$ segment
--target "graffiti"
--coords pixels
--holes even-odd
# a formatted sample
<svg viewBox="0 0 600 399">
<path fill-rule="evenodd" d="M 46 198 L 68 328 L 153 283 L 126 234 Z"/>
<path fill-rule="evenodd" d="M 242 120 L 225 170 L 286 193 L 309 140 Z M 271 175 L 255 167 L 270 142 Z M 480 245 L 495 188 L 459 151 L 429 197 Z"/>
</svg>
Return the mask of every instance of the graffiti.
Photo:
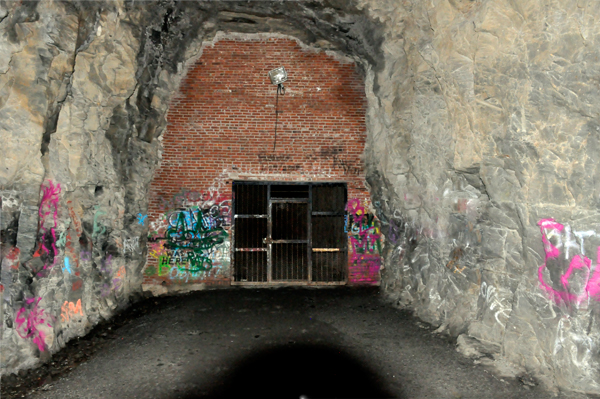
<svg viewBox="0 0 600 399">
<path fill-rule="evenodd" d="M 497 322 L 503 326 L 506 324 L 500 321 L 499 316 L 503 316 L 508 318 L 510 313 L 510 309 L 502 303 L 503 299 L 499 300 L 496 292 L 496 288 L 483 282 L 480 288 L 480 294 L 485 301 L 489 306 L 490 310 L 495 311 L 494 317 Z"/>
<path fill-rule="evenodd" d="M 125 279 L 126 274 L 126 270 L 125 266 L 121 266 L 114 275 L 111 267 L 112 263 L 112 256 L 108 255 L 105 259 L 101 261 L 100 273 L 104 280 L 104 283 L 101 284 L 100 291 L 101 296 L 104 297 L 108 296 L 112 291 L 119 291 L 123 286 Z"/>
<path fill-rule="evenodd" d="M 137 217 L 138 219 L 138 223 L 139 225 L 143 225 L 145 224 L 145 220 L 147 217 L 147 215 L 143 215 L 140 213 L 139 212 Z"/>
<path fill-rule="evenodd" d="M 403 229 L 402 222 L 395 219 L 391 219 L 389 223 L 389 229 L 388 236 L 386 236 L 386 239 L 390 241 L 393 245 L 397 245 L 400 241 L 402 236 Z"/>
<path fill-rule="evenodd" d="M 81 251 L 80 254 L 80 260 L 85 262 L 86 261 L 90 261 L 92 260 L 92 256 L 91 252 L 87 251 Z"/>
<path fill-rule="evenodd" d="M 72 271 L 70 267 L 70 262 L 68 257 L 65 257 L 64 261 L 64 265 L 65 265 L 62 269 L 63 272 L 66 271 L 70 274 L 72 274 Z"/>
<path fill-rule="evenodd" d="M 40 230 L 42 234 L 41 244 L 41 248 L 44 254 L 48 256 L 52 261 L 53 266 L 58 252 L 56 245 L 56 230 L 58 223 L 58 203 L 61 190 L 60 184 L 56 183 L 56 187 L 49 179 L 48 185 L 42 188 L 42 198 L 39 209 Z M 46 218 L 51 214 L 53 226 L 49 229 L 46 228 Z M 44 269 L 46 269 L 48 265 L 44 264 Z"/>
<path fill-rule="evenodd" d="M 0 276 L 0 292 L 2 292 L 4 300 L 9 301 L 10 299 L 10 289 L 9 289 L 12 284 L 13 275 L 13 271 L 17 271 L 19 267 L 19 259 L 20 251 L 18 247 L 13 247 L 9 250 L 8 250 L 4 258 L 1 263 Z"/>
<path fill-rule="evenodd" d="M 139 237 L 132 237 L 134 238 L 125 239 L 123 245 L 123 252 L 125 255 L 128 251 L 132 254 L 130 255 L 136 254 L 139 247 Z"/>
<path fill-rule="evenodd" d="M 45 341 L 45 334 L 39 327 L 46 326 L 51 327 L 49 316 L 44 315 L 44 310 L 39 308 L 39 303 L 42 298 L 38 297 L 37 299 L 33 298 L 26 300 L 26 305 L 31 308 L 28 312 L 25 306 L 17 311 L 15 319 L 17 334 L 24 339 L 32 338 L 32 342 L 35 343 L 40 351 L 44 351 L 46 346 Z"/>
<path fill-rule="evenodd" d="M 378 222 L 372 214 L 367 214 L 357 199 L 349 202 L 347 209 L 350 214 L 351 225 L 350 229 L 351 233 L 350 239 L 354 254 L 381 254 L 381 244 L 380 240 L 381 236 L 380 228 Z"/>
<path fill-rule="evenodd" d="M 125 266 L 121 266 L 112 280 L 112 286 L 115 291 L 117 291 L 122 287 L 122 283 L 125 277 L 126 271 Z"/>
<path fill-rule="evenodd" d="M 165 241 L 160 245 L 153 245 L 151 255 L 159 260 L 158 272 L 159 276 L 163 275 L 163 269 L 167 269 L 172 261 L 176 262 L 187 271 L 193 272 L 206 271 L 211 269 L 213 265 L 213 258 L 212 253 L 215 247 L 225 241 L 228 235 L 224 228 L 228 224 L 229 206 L 224 201 L 220 204 L 214 204 L 204 209 L 197 207 L 191 207 L 184 210 L 173 212 L 167 216 L 167 228 L 163 237 L 157 239 Z"/>
<path fill-rule="evenodd" d="M 592 261 L 585 256 L 584 240 L 597 234 L 592 231 L 576 232 L 572 235 L 570 226 L 564 226 L 551 218 L 539 220 L 538 224 L 541 232 L 545 255 L 544 263 L 538 268 L 538 276 L 541 286 L 558 305 L 562 302 L 569 304 L 574 303 L 578 305 L 591 298 L 600 300 L 600 245 L 597 250 L 596 266 L 592 273 Z M 565 260 L 569 259 L 570 249 L 577 249 L 580 253 L 572 258 L 567 269 L 559 278 L 562 287 L 558 290 L 544 280 L 544 271 L 548 269 L 548 262 L 552 260 L 556 262 L 560 257 L 560 248 L 565 248 Z M 572 239 L 574 235 L 580 239 L 580 243 Z M 579 287 L 573 286 L 574 281 Z M 565 235 L 561 234 L 564 230 Z M 556 238 L 554 243 L 551 241 Z"/>
<path fill-rule="evenodd" d="M 63 322 L 67 322 L 71 319 L 76 315 L 84 316 L 81 304 L 81 299 L 78 299 L 76 303 L 65 301 L 61 308 L 61 317 Z"/>
<path fill-rule="evenodd" d="M 96 238 L 106 232 L 106 227 L 102 225 L 99 224 L 98 219 L 101 216 L 106 215 L 106 213 L 100 210 L 98 205 L 97 204 L 94 208 L 96 211 L 94 215 L 94 219 L 93 228 L 92 238 Z"/>
<path fill-rule="evenodd" d="M 72 201 L 68 200 L 70 201 L 67 201 L 68 209 L 69 214 L 73 223 L 78 236 L 81 236 L 82 232 L 83 232 L 81 224 L 81 221 L 75 212 L 75 211 L 72 205 Z"/>
<path fill-rule="evenodd" d="M 357 164 L 357 158 L 352 160 L 343 158 L 335 155 L 331 158 L 333 158 L 333 168 L 339 168 L 343 170 L 345 174 L 350 175 L 354 175 L 356 176 L 362 174 L 362 169 L 360 166 L 356 166 Z"/>
<path fill-rule="evenodd" d="M 205 193 L 201 193 L 194 190 L 190 191 L 182 187 L 181 191 L 173 195 L 173 197 L 169 199 L 165 199 L 161 197 L 161 203 L 158 208 L 162 211 L 166 211 L 186 206 L 186 204 L 191 203 L 195 203 L 199 202 L 206 203 L 213 200 L 213 192 Z"/>
<path fill-rule="evenodd" d="M 66 239 L 67 233 L 66 231 L 62 231 L 59 238 L 56 242 L 57 247 L 64 248 L 66 244 Z"/>
<path fill-rule="evenodd" d="M 350 254 L 350 261 L 362 271 L 363 278 L 352 278 L 356 281 L 373 281 L 377 279 L 377 274 L 381 267 L 381 233 L 378 220 L 372 214 L 368 214 L 358 199 L 349 200 L 346 209 L 348 213 L 351 249 Z"/>
<path fill-rule="evenodd" d="M 150 243 L 149 244 L 150 248 L 149 255 L 150 256 L 156 259 L 159 259 L 161 255 L 162 256 L 166 254 L 163 241 L 158 242 Z"/>
</svg>

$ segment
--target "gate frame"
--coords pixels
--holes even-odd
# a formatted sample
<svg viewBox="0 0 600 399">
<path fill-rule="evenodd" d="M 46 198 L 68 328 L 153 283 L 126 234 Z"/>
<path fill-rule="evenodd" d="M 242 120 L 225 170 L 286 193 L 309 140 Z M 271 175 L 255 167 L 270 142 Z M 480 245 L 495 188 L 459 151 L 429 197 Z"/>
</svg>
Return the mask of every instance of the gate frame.
<svg viewBox="0 0 600 399">
<path fill-rule="evenodd" d="M 348 253 L 349 249 L 348 242 L 348 238 L 346 237 L 344 248 L 339 252 L 344 252 L 344 261 L 345 273 L 343 281 L 324 282 L 320 281 L 312 282 L 312 222 L 313 186 L 334 185 L 343 185 L 344 189 L 344 209 L 341 213 L 347 218 L 346 208 L 348 201 L 348 187 L 346 181 L 283 181 L 261 180 L 233 180 L 231 186 L 232 198 L 230 232 L 231 239 L 230 254 L 230 284 L 238 286 L 263 287 L 302 286 L 334 286 L 347 285 L 349 276 Z M 256 185 L 267 185 L 267 239 L 272 236 L 272 217 L 271 186 L 276 185 L 305 185 L 309 186 L 308 210 L 307 214 L 308 220 L 308 251 L 308 276 L 307 281 L 293 281 L 287 282 L 280 280 L 272 281 L 272 263 L 271 256 L 272 252 L 271 243 L 267 241 L 267 281 L 259 282 L 235 281 L 235 254 L 236 250 L 235 241 L 236 201 L 234 187 L 235 184 Z M 318 212 L 320 216 L 335 215 L 342 216 L 337 213 L 323 212 Z"/>
</svg>

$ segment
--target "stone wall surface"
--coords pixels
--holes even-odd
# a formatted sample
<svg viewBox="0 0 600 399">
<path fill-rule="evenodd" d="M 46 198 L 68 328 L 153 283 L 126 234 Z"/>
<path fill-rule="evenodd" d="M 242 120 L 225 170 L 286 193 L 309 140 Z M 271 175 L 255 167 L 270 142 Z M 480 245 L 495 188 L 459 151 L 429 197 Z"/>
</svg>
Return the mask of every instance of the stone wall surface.
<svg viewBox="0 0 600 399">
<path fill-rule="evenodd" d="M 422 318 L 457 338 L 459 350 L 481 363 L 495 365 L 500 372 L 570 390 L 600 393 L 598 370 L 600 270 L 596 271 L 600 243 L 598 163 L 600 128 L 598 100 L 600 3 L 589 0 L 430 0 L 382 0 L 282 2 L 57 2 L 45 0 L 38 2 L 0 2 L 0 187 L 2 198 L 2 351 L 0 359 L 2 374 L 32 367 L 135 299 L 141 288 L 148 230 L 137 218 L 147 214 L 147 191 L 155 169 L 161 158 L 161 141 L 168 105 L 190 65 L 201 55 L 202 42 L 212 40 L 218 31 L 246 33 L 270 32 L 292 36 L 317 50 L 342 53 L 363 66 L 368 101 L 365 164 L 374 207 L 386 238 L 383 284 L 388 299 L 413 309 Z"/>
<path fill-rule="evenodd" d="M 374 75 L 374 89 L 369 95 L 369 180 L 387 241 L 386 266 L 383 278 L 387 294 L 401 305 L 413 308 L 420 317 L 458 338 L 458 350 L 482 363 L 493 364 L 506 375 L 532 376 L 543 384 L 587 392 L 599 392 L 598 359 L 600 332 L 598 325 L 600 268 L 597 272 L 598 257 L 598 141 L 600 137 L 598 99 L 600 8 L 597 2 L 575 1 L 380 1 L 362 2 L 370 15 L 385 24 L 385 39 L 381 47 L 385 62 L 384 70 Z"/>
</svg>

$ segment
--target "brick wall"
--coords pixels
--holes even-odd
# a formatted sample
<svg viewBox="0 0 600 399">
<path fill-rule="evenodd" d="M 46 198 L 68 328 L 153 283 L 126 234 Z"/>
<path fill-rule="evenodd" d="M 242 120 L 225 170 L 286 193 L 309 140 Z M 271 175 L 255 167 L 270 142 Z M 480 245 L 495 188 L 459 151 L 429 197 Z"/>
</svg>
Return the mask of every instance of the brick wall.
<svg viewBox="0 0 600 399">
<path fill-rule="evenodd" d="M 349 200 L 356 206 L 367 207 L 369 199 L 361 158 L 365 143 L 365 115 L 366 103 L 363 81 L 354 63 L 340 61 L 322 52 L 315 52 L 301 48 L 296 41 L 278 38 L 253 40 L 221 40 L 205 48 L 201 57 L 189 70 L 169 108 L 168 125 L 163 137 L 164 152 L 150 189 L 148 220 L 150 226 L 149 254 L 144 276 L 144 284 L 229 284 L 229 223 L 232 180 L 309 181 L 347 181 Z M 216 217 L 221 237 L 211 249 L 212 267 L 207 271 L 176 266 L 178 261 L 167 256 L 161 240 L 169 223 L 176 224 L 177 212 L 170 216 L 173 210 L 196 204 L 205 214 Z M 351 254 L 349 281 L 355 283 L 373 283 L 379 280 L 378 253 L 368 261 Z M 275 123 L 276 87 L 270 83 L 266 73 L 279 66 L 284 66 L 288 73 L 285 96 L 280 96 L 278 104 L 279 114 L 275 149 Z M 371 228 L 368 240 L 379 237 L 379 228 Z M 348 248 L 359 246 L 364 239 L 357 236 Z"/>
</svg>

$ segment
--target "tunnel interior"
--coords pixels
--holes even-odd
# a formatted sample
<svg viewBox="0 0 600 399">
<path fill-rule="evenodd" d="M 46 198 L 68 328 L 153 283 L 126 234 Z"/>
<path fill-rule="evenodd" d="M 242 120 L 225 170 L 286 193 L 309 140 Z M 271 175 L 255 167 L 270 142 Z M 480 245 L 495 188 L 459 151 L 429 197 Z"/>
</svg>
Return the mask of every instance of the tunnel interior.
<svg viewBox="0 0 600 399">
<path fill-rule="evenodd" d="M 383 296 L 396 307 L 405 308 L 456 341 L 459 352 L 506 375 L 527 375 L 548 388 L 600 394 L 598 367 L 600 272 L 598 149 L 600 127 L 597 88 L 600 30 L 594 22 L 600 6 L 594 3 L 494 2 L 485 0 L 387 1 L 128 1 L 46 1 L 0 2 L 0 124 L 5 156 L 0 160 L 2 324 L 1 373 L 6 375 L 41 365 L 70 341 L 144 297 L 249 283 L 333 283 L 379 285 Z M 243 211 L 244 201 L 236 202 L 236 184 L 268 191 L 257 199 L 267 204 L 268 214 Z M 319 205 L 318 190 L 337 185 L 344 188 L 343 208 Z M 282 65 L 289 72 L 285 95 L 279 96 L 265 73 Z M 296 224 L 298 236 L 278 235 L 276 214 L 281 207 Z M 300 186 L 295 198 L 270 195 L 278 186 Z M 257 243 L 243 242 L 243 231 L 259 231 Z M 300 264 L 278 272 L 287 257 Z M 339 276 L 314 280 L 321 269 Z"/>
</svg>

